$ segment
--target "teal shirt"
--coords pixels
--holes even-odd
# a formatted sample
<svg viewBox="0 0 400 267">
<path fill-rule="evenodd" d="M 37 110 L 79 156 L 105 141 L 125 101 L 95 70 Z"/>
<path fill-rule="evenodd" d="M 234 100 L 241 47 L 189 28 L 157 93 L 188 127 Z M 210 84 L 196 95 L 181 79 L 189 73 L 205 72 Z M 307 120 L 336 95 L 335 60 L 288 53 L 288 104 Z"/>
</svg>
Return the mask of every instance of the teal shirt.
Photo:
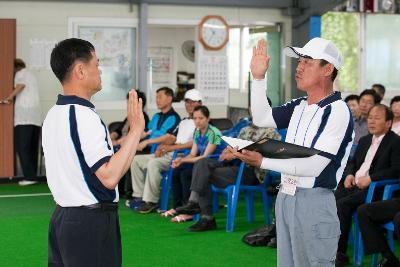
<svg viewBox="0 0 400 267">
<path fill-rule="evenodd" d="M 193 141 L 197 144 L 198 148 L 198 155 L 203 155 L 207 146 L 209 143 L 217 145 L 221 145 L 221 132 L 215 127 L 211 125 L 209 125 L 204 135 L 202 136 L 201 137 L 200 130 L 196 130 L 194 134 Z"/>
</svg>

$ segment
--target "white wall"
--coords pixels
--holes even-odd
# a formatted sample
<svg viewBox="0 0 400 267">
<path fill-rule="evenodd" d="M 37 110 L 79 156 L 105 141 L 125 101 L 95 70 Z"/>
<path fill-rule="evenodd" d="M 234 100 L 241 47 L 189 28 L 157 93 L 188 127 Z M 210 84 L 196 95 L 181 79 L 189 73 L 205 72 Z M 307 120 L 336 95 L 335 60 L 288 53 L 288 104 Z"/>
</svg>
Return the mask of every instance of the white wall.
<svg viewBox="0 0 400 267">
<path fill-rule="evenodd" d="M 30 39 L 38 39 L 55 40 L 59 41 L 68 37 L 68 17 L 106 17 L 129 18 L 137 18 L 137 7 L 133 5 L 133 11 L 129 12 L 129 6 L 125 4 L 97 4 L 80 3 L 76 2 L 72 3 L 38 2 L 22 2 L 0 1 L 0 18 L 13 18 L 17 19 L 17 46 L 16 55 L 27 63 L 29 69 L 29 54 L 30 50 L 29 45 Z M 42 70 L 38 71 L 32 71 L 38 79 L 38 83 L 40 87 L 40 93 L 42 108 L 42 117 L 44 117 L 48 110 L 55 102 L 57 94 L 61 93 L 62 87 L 54 75 L 51 70 Z M 108 110 L 99 112 L 106 122 L 108 122 L 123 116 L 122 111 Z"/>
<path fill-rule="evenodd" d="M 184 41 L 189 40 L 195 40 L 195 31 L 194 27 L 176 28 L 157 26 L 153 26 L 149 28 L 148 35 L 148 47 L 173 47 L 175 56 L 175 62 L 173 62 L 177 71 L 185 71 L 193 73 L 195 72 L 195 64 L 184 57 L 181 51 L 181 46 Z"/>
<path fill-rule="evenodd" d="M 0 1 L 0 18 L 17 18 L 17 56 L 25 60 L 29 64 L 29 43 L 30 39 L 62 40 L 68 37 L 68 17 L 101 17 L 124 18 L 138 18 L 138 8 L 134 4 L 132 12 L 128 4 L 121 4 L 81 3 L 75 2 L 71 3 L 61 2 L 24 2 Z M 224 16 L 229 23 L 242 24 L 255 24 L 259 21 L 276 23 L 280 22 L 284 24 L 284 39 L 286 44 L 291 43 L 291 18 L 282 16 L 280 10 L 240 8 L 187 6 L 176 6 L 157 5 L 149 7 L 148 19 L 161 19 L 175 21 L 183 20 L 200 21 L 203 16 L 211 14 L 218 14 Z M 39 82 L 43 117 L 55 102 L 57 94 L 61 93 L 61 86 L 50 70 L 33 71 Z M 118 110 L 97 110 L 106 123 L 116 120 L 122 120 L 125 116 L 125 106 Z M 230 102 L 242 104 L 245 98 L 246 94 L 235 92 L 230 94 Z M 211 107 L 211 112 L 215 117 L 226 116 L 228 108 L 222 106 L 218 107 Z M 149 41 L 161 40 L 166 37 L 159 36 L 155 37 L 149 35 Z M 189 35 L 182 32 L 182 36 L 175 38 L 178 43 Z M 286 71 L 284 75 L 285 80 L 290 81 L 290 72 Z M 149 116 L 155 112 L 149 109 Z M 180 108 L 179 113 L 185 113 Z M 185 58 L 181 63 L 185 64 Z M 291 88 L 289 83 L 286 87 Z"/>
</svg>

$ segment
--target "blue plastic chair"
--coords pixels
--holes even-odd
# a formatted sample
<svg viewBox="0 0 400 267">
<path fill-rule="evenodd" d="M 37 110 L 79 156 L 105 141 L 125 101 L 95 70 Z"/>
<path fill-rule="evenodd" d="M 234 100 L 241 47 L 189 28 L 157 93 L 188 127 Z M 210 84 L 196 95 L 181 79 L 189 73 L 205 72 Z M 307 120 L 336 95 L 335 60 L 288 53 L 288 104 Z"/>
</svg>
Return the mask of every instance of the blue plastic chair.
<svg viewBox="0 0 400 267">
<path fill-rule="evenodd" d="M 284 129 L 277 129 L 277 132 L 280 134 L 282 142 L 283 141 L 285 141 L 287 132 L 287 128 L 282 128 Z"/>
<path fill-rule="evenodd" d="M 160 208 L 160 210 L 166 211 L 168 208 L 168 204 L 169 196 L 172 184 L 172 180 L 173 170 L 175 170 L 171 167 L 168 167 L 170 168 L 166 171 L 161 172 L 162 177 L 161 184 Z M 185 156 L 189 154 L 191 150 L 187 149 L 180 149 L 182 150 L 178 150 L 174 151 L 171 162 L 175 159 L 179 153 L 183 153 Z"/>
<path fill-rule="evenodd" d="M 251 124 L 251 120 L 248 119 L 250 118 L 244 118 L 240 120 L 233 126 L 233 127 L 227 130 L 220 132 L 223 134 L 221 135 L 232 137 L 237 137 L 241 129 L 245 127 L 250 125 Z"/>
<path fill-rule="evenodd" d="M 239 191 L 245 191 L 245 200 L 247 212 L 247 219 L 250 223 L 254 222 L 254 192 L 258 192 L 261 193 L 262 198 L 265 221 L 266 225 L 270 223 L 269 210 L 269 199 L 267 195 L 266 188 L 267 182 L 271 181 L 272 178 L 268 177 L 269 174 L 267 173 L 263 183 L 253 186 L 241 185 L 241 181 L 245 164 L 244 162 L 241 162 L 237 176 L 235 184 L 229 185 L 225 188 L 219 188 L 213 185 L 212 184 L 213 196 L 213 211 L 217 212 L 219 208 L 218 201 L 218 193 L 223 193 L 227 198 L 228 203 L 227 204 L 226 227 L 226 232 L 232 232 L 234 228 L 234 222 L 239 194 Z"/>
<path fill-rule="evenodd" d="M 357 217 L 356 213 L 353 214 L 354 226 L 354 235 L 353 256 L 353 265 L 356 266 L 360 266 L 362 265 L 363 257 L 363 243 L 360 230 L 359 227 L 358 217 Z M 370 203 L 372 202 L 374 193 L 376 188 L 398 183 L 399 179 L 389 179 L 385 180 L 372 182 L 369 186 L 367 196 L 365 202 L 366 203 Z"/>
<path fill-rule="evenodd" d="M 394 236 L 393 238 L 394 232 L 394 225 L 393 221 L 381 225 L 385 230 L 386 228 L 387 233 L 387 237 L 389 246 L 392 251 L 394 251 Z M 385 188 L 382 201 L 383 200 L 388 200 L 392 198 L 392 192 L 400 190 L 400 184 L 391 184 L 393 185 L 389 185 L 385 186 Z M 374 267 L 378 266 L 377 265 L 378 259 L 378 254 L 374 254 L 373 253 L 371 266 Z"/>
</svg>

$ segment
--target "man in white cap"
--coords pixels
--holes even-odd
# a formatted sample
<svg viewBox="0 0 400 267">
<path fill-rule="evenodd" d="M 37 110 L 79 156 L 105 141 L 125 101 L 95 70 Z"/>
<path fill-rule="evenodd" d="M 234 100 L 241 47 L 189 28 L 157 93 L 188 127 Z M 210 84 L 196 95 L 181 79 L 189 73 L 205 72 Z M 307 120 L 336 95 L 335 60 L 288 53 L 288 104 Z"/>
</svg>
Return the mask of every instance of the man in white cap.
<svg viewBox="0 0 400 267">
<path fill-rule="evenodd" d="M 350 111 L 341 97 L 340 92 L 333 92 L 333 82 L 342 64 L 342 58 L 339 50 L 331 41 L 320 38 L 313 38 L 303 48 L 293 47 L 286 47 L 284 53 L 288 56 L 298 58 L 298 63 L 295 75 L 297 86 L 300 90 L 306 92 L 306 96 L 291 101 L 282 106 L 271 108 L 267 101 L 265 76 L 270 58 L 267 54 L 266 42 L 261 40 L 253 50 L 251 69 L 254 78 L 251 95 L 253 121 L 258 126 L 266 127 L 287 128 L 286 142 L 321 150 L 319 154 L 304 158 L 279 159 L 263 158 L 261 154 L 253 151 L 236 152 L 236 156 L 251 165 L 280 172 L 282 176 L 281 184 L 276 203 L 276 212 L 278 256 L 278 266 L 334 266 L 340 230 L 335 200 L 333 192 L 341 178 L 353 141 L 353 122 Z"/>
<path fill-rule="evenodd" d="M 155 211 L 159 207 L 158 203 L 160 194 L 161 172 L 168 170 L 172 157 L 173 151 L 180 149 L 188 149 L 192 147 L 193 138 L 195 127 L 193 116 L 193 111 L 196 106 L 202 105 L 202 97 L 200 93 L 197 89 L 191 89 L 185 93 L 185 108 L 189 117 L 183 119 L 171 134 L 168 133 L 158 138 L 157 139 L 158 147 L 154 154 L 148 155 L 139 155 L 134 158 L 131 167 L 131 172 L 133 192 L 133 199 L 127 203 L 130 208 L 134 209 L 143 214 L 149 213 Z"/>
</svg>

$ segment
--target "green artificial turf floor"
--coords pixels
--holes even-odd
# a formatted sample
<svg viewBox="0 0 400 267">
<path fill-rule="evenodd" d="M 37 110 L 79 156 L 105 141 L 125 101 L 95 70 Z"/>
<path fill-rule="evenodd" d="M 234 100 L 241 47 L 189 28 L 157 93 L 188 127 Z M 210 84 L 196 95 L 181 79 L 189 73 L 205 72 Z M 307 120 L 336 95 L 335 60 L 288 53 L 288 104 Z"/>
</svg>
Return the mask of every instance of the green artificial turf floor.
<svg viewBox="0 0 400 267">
<path fill-rule="evenodd" d="M 173 223 L 166 218 L 162 218 L 156 213 L 144 215 L 136 213 L 125 207 L 123 198 L 120 202 L 120 207 L 119 211 L 123 251 L 123 266 L 253 266 L 276 266 L 276 249 L 265 247 L 249 247 L 241 241 L 242 236 L 247 232 L 264 224 L 260 199 L 256 197 L 255 206 L 256 218 L 253 224 L 247 223 L 244 202 L 243 198 L 239 202 L 234 232 L 228 234 L 225 230 L 225 223 L 226 209 L 221 209 L 217 216 L 218 230 L 200 233 L 190 233 L 185 230 L 193 222 Z M 47 266 L 47 236 L 48 224 L 55 205 L 46 183 L 24 187 L 12 184 L 0 185 L 0 266 L 21 267 Z M 365 257 L 364 266 L 370 266 L 370 257 Z M 5 196 L 25 194 L 27 196 L 13 197 L 6 197 Z M 349 256 L 353 252 L 349 251 Z"/>
<path fill-rule="evenodd" d="M 119 212 L 123 251 L 123 266 L 272 266 L 276 266 L 276 249 L 264 247 L 249 247 L 241 241 L 241 237 L 247 232 L 263 224 L 263 218 L 261 204 L 255 205 L 256 221 L 252 224 L 247 224 L 244 201 L 239 204 L 235 225 L 235 230 L 232 234 L 225 231 L 225 223 L 226 209 L 221 209 L 217 216 L 218 230 L 200 233 L 190 233 L 185 230 L 193 222 L 173 223 L 166 218 L 162 218 L 156 213 L 144 215 L 136 213 L 125 207 L 123 198 L 120 202 Z M 24 187 L 8 184 L 0 186 L 0 238 L 1 242 L 0 257 L 0 266 L 47 266 L 47 233 L 49 220 L 54 209 L 55 205 L 51 195 L 15 197 L 3 197 L 7 195 L 27 194 L 50 193 L 46 184 L 42 184 Z"/>
</svg>

